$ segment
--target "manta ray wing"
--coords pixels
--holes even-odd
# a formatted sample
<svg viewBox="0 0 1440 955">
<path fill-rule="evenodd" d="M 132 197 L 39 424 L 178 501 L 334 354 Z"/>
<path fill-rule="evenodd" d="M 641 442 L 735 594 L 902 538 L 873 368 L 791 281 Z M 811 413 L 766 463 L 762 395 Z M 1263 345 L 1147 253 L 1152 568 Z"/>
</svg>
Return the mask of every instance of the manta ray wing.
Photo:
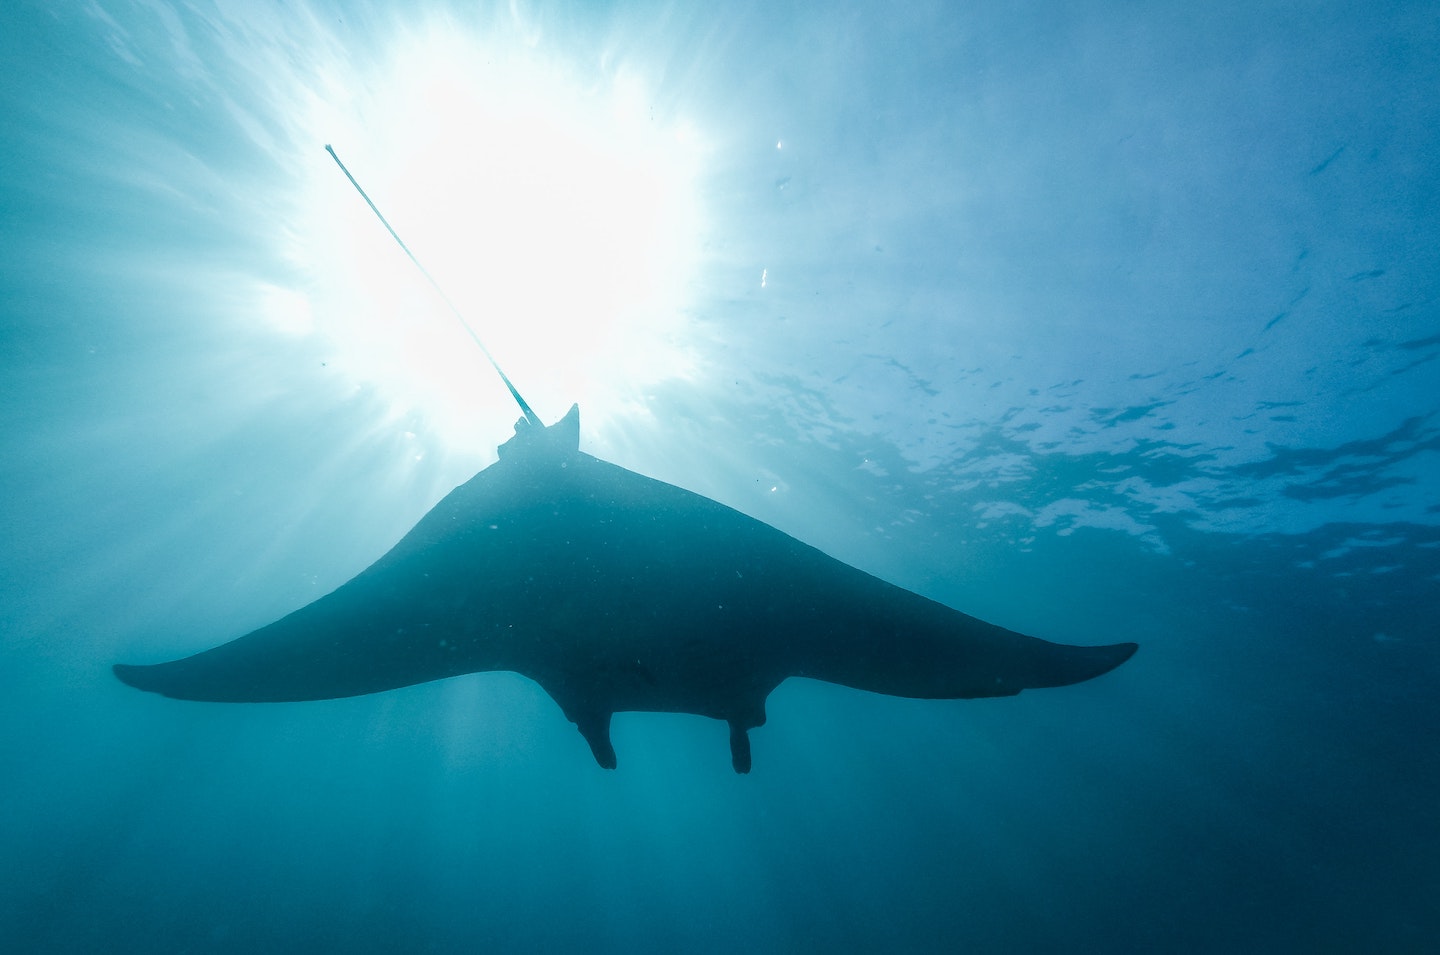
<svg viewBox="0 0 1440 955">
<path fill-rule="evenodd" d="M 1064 646 L 1005 630 L 873 577 L 727 506 L 578 452 L 578 408 L 552 427 L 524 429 L 501 449 L 501 459 L 444 498 L 385 556 L 337 590 L 268 626 L 188 658 L 150 666 L 116 665 L 116 676 L 132 686 L 180 699 L 237 702 L 317 700 L 365 694 L 476 671 L 510 670 L 536 680 L 578 726 L 602 766 L 615 767 L 609 720 L 618 711 L 685 712 L 728 721 L 735 769 L 750 769 L 749 729 L 763 724 L 765 699 L 788 676 L 807 677 L 886 694 L 924 698 L 983 698 L 1086 681 L 1119 666 L 1136 651 L 1133 642 L 1096 647 Z"/>
</svg>

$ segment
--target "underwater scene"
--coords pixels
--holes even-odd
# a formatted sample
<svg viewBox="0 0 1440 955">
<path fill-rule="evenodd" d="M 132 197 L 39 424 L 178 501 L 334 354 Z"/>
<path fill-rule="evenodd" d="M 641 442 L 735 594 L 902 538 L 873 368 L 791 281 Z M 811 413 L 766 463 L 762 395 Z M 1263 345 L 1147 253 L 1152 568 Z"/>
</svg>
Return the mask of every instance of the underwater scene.
<svg viewBox="0 0 1440 955">
<path fill-rule="evenodd" d="M 886 4 L 325 0 L 9 0 L 0 19 L 0 952 L 548 952 L 629 953 L 1430 952 L 1440 934 L 1440 16 L 1430 2 Z"/>
</svg>

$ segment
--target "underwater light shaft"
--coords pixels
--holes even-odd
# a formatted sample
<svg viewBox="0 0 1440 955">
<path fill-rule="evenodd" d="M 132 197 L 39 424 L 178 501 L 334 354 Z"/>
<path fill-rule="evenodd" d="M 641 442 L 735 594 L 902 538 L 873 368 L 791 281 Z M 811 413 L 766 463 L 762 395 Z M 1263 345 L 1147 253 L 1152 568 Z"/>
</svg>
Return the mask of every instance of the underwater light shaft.
<svg viewBox="0 0 1440 955">
<path fill-rule="evenodd" d="M 322 149 L 332 145 L 410 249 L 542 416 L 551 418 L 575 399 L 604 405 L 603 396 L 684 372 L 674 327 L 685 311 L 683 296 L 698 257 L 700 137 L 687 118 L 661 118 L 642 77 L 628 68 L 566 60 L 530 45 L 512 30 L 481 34 L 438 20 L 424 28 L 397 32 L 372 72 L 341 56 L 321 70 L 327 89 L 293 97 L 307 104 L 294 134 L 303 151 L 293 204 L 296 220 L 277 237 L 299 273 L 289 295 L 267 295 L 284 306 L 267 317 L 280 333 L 323 336 L 333 367 L 362 387 L 380 389 L 397 415 L 417 412 L 443 437 L 473 442 L 475 413 L 509 404 L 505 391 L 444 303 L 397 247 Z"/>
</svg>

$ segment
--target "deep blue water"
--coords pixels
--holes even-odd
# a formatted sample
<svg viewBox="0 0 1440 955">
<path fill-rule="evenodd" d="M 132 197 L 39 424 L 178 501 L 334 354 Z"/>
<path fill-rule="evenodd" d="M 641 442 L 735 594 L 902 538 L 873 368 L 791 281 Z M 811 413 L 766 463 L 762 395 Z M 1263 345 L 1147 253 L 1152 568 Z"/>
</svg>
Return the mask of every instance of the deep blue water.
<svg viewBox="0 0 1440 955">
<path fill-rule="evenodd" d="M 22 952 L 474 951 L 1428 951 L 1440 929 L 1440 632 L 1440 20 L 1432 4 L 856 4 L 778 5 L 59 2 L 0 7 L 0 780 L 0 950 Z M 792 679 L 773 694 L 748 777 L 732 773 L 723 724 L 685 715 L 619 714 L 610 773 L 538 686 L 512 674 L 479 674 L 348 701 L 266 706 L 183 704 L 122 687 L 108 668 L 197 652 L 272 620 L 334 588 L 382 553 L 447 491 L 490 462 L 517 414 L 491 372 L 322 151 L 333 141 L 548 421 L 581 402 L 583 450 L 725 502 L 884 578 L 1011 628 L 1068 643 L 1140 642 L 1136 658 L 1095 682 L 990 701 L 909 701 Z"/>
</svg>

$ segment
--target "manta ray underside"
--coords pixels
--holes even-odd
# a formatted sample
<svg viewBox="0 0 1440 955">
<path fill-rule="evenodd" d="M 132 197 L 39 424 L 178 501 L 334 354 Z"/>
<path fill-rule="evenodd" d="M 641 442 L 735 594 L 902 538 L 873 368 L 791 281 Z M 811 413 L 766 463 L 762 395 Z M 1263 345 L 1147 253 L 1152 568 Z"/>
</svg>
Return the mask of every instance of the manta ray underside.
<svg viewBox="0 0 1440 955">
<path fill-rule="evenodd" d="M 996 627 L 866 574 L 729 507 L 579 452 L 579 407 L 551 427 L 519 426 L 497 462 L 446 496 L 387 554 L 340 588 L 266 627 L 185 659 L 149 666 L 115 665 L 115 674 L 130 686 L 185 700 L 244 702 L 320 700 L 366 694 L 477 671 L 512 670 L 537 682 L 577 726 L 603 768 L 617 765 L 608 726 L 618 711 L 680 712 L 712 717 L 729 723 L 733 766 L 742 774 L 752 766 L 748 731 L 765 723 L 766 697 L 787 677 L 806 677 L 896 696 L 945 699 L 1002 696 L 1089 680 L 1119 666 L 1137 650 L 1133 643 L 1086 647 L 1055 644 Z"/>
</svg>

